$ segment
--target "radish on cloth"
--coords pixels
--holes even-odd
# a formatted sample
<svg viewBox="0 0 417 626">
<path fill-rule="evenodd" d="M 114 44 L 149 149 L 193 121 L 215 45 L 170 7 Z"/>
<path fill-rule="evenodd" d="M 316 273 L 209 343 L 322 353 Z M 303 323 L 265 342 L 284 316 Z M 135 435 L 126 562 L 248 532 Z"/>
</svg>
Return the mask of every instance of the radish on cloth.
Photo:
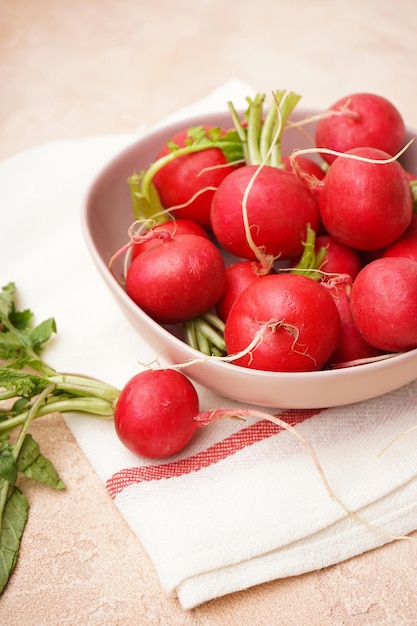
<svg viewBox="0 0 417 626">
<path fill-rule="evenodd" d="M 149 458 L 162 458 L 170 456 L 182 449 L 191 438 L 197 427 L 194 418 L 199 413 L 199 400 L 195 388 L 185 375 L 175 370 L 168 369 L 164 370 L 146 370 L 135 375 L 122 389 L 116 404 L 114 414 L 114 422 L 116 433 L 124 445 L 134 453 Z"/>
</svg>

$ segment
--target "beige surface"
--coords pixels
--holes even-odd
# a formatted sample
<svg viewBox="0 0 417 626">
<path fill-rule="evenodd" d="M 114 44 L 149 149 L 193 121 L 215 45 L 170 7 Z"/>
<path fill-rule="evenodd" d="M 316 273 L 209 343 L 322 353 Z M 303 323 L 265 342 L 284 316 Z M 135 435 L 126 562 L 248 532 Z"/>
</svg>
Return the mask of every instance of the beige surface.
<svg viewBox="0 0 417 626">
<path fill-rule="evenodd" d="M 72 0 L 1 0 L 0 7 L 0 159 L 53 139 L 135 130 L 142 123 L 151 124 L 176 109 L 202 97 L 219 84 L 235 76 L 249 82 L 259 90 L 290 88 L 302 93 L 304 105 L 324 107 L 349 92 L 365 90 L 381 93 L 395 102 L 410 125 L 417 127 L 417 39 L 415 35 L 416 0 L 391 1 L 269 0 L 227 2 L 220 0 Z M 0 602 L 0 623 L 11 625 L 111 625 L 242 624 L 295 626 L 299 624 L 405 626 L 417 624 L 416 577 L 416 543 L 397 542 L 328 569 L 295 578 L 269 583 L 209 603 L 185 614 L 175 600 L 165 597 L 146 553 L 125 524 L 60 417 L 53 416 L 34 424 L 33 431 L 45 454 L 54 461 L 69 489 L 57 495 L 36 485 L 24 484 L 31 503 L 30 517 L 16 571 Z"/>
</svg>

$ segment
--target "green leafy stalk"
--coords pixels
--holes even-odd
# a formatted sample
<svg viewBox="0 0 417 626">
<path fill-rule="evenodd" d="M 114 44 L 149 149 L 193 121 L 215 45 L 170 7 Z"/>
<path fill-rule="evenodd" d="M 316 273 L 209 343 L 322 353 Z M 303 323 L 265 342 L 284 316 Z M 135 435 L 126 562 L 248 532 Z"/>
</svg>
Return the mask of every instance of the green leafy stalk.
<svg viewBox="0 0 417 626">
<path fill-rule="evenodd" d="M 11 484 L 13 484 L 16 482 L 17 474 L 17 468 L 16 461 L 14 456 L 12 447 L 6 442 L 2 442 L 0 449 L 0 477 Z"/>
<path fill-rule="evenodd" d="M 410 182 L 410 186 L 412 195 L 413 203 L 413 210 L 414 214 L 417 214 L 417 180 L 413 180 L 411 181 Z"/>
<path fill-rule="evenodd" d="M 261 132 L 262 124 L 263 107 L 265 98 L 264 94 L 257 94 L 253 101 L 248 98 L 249 106 L 247 110 L 247 142 L 250 164 L 259 165 L 262 163 L 262 158 L 259 140 Z"/>
<path fill-rule="evenodd" d="M 306 239 L 303 243 L 303 253 L 298 263 L 291 269 L 292 273 L 303 275 L 311 278 L 315 280 L 320 280 L 321 277 L 320 270 L 327 256 L 327 247 L 323 246 L 316 252 L 315 248 L 316 234 L 309 224 L 307 224 L 307 234 Z"/>
<path fill-rule="evenodd" d="M 91 396 L 99 398 L 106 401 L 111 404 L 114 404 L 120 394 L 120 390 L 109 384 L 99 380 L 89 377 L 71 374 L 60 373 L 48 377 L 49 381 L 54 382 L 56 390 L 68 391 L 72 394 L 86 397 Z"/>
<path fill-rule="evenodd" d="M 11 282 L 3 288 L 0 294 L 0 323 L 3 332 L 0 333 L 0 359 L 8 360 L 10 365 L 17 368 L 28 367 L 46 373 L 51 373 L 55 371 L 39 358 L 43 344 L 48 341 L 56 329 L 55 321 L 51 318 L 32 328 L 31 324 L 33 316 L 31 310 L 17 311 L 15 303 L 16 285 Z"/>
<path fill-rule="evenodd" d="M 224 356 L 226 353 L 226 348 L 224 340 L 224 323 L 214 314 L 209 312 L 189 321 L 184 324 L 184 341 L 200 352 L 209 356 Z"/>
<path fill-rule="evenodd" d="M 114 403 L 110 403 L 106 400 L 94 397 L 76 397 L 72 396 L 68 397 L 52 396 L 39 408 L 36 416 L 37 418 L 55 413 L 80 413 L 92 415 L 97 418 L 108 419 L 112 419 L 114 412 Z M 28 410 L 13 414 L 13 411 L 9 411 L 7 419 L 0 420 L 0 438 L 3 433 L 9 434 L 11 430 L 22 424 L 27 416 Z"/>
<path fill-rule="evenodd" d="M 4 387 L 5 391 L 2 395 L 2 399 L 6 399 L 9 397 L 23 396 L 28 398 L 33 397 L 42 392 L 51 382 L 46 377 L 20 370 L 16 370 L 10 367 L 2 366 L 0 369 L 0 387 Z"/>
<path fill-rule="evenodd" d="M 55 372 L 49 376 L 44 376 L 4 366 L 0 368 L 0 387 L 4 387 L 4 391 L 0 393 L 0 400 L 17 397 L 16 395 L 28 397 L 33 397 L 51 383 L 55 384 L 54 394 L 61 391 L 67 392 L 76 396 L 93 396 L 106 400 L 110 403 L 116 401 L 119 395 L 120 391 L 116 388 L 108 384 L 90 377 L 72 374 L 68 374 Z"/>
<path fill-rule="evenodd" d="M 157 191 L 151 180 L 145 194 L 142 190 L 142 180 L 145 172 L 139 174 L 135 173 L 130 176 L 127 181 L 130 189 L 131 200 L 133 213 L 135 220 L 142 221 L 149 222 L 149 226 L 151 226 L 168 221 L 170 218 L 168 212 L 164 209 Z"/>
<path fill-rule="evenodd" d="M 39 445 L 34 439 L 30 433 L 26 433 L 20 451 L 17 458 L 17 470 L 24 475 L 50 487 L 61 490 L 66 488 L 65 484 L 60 478 L 53 464 L 41 453 Z M 33 416 L 38 418 L 38 415 Z"/>
<path fill-rule="evenodd" d="M 245 160 L 247 164 L 256 165 L 264 164 L 279 167 L 282 160 L 281 143 L 287 120 L 302 97 L 294 92 L 283 90 L 278 90 L 272 93 L 272 101 L 264 116 L 265 94 L 257 93 L 253 99 L 247 98 L 248 105 L 242 122 L 232 102 L 227 102 L 234 123 L 241 142 L 244 147 Z"/>
</svg>

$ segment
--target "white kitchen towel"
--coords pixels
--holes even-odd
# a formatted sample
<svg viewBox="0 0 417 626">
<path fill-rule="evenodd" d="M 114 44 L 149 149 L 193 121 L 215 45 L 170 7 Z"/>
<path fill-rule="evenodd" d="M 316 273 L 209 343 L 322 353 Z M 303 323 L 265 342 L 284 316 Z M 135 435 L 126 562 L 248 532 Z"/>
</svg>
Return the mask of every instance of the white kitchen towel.
<svg viewBox="0 0 417 626">
<path fill-rule="evenodd" d="M 249 418 L 246 422 L 225 420 L 200 429 L 188 447 L 176 456 L 159 463 L 139 458 L 120 445 L 111 423 L 78 414 L 65 419 L 117 506 L 149 554 L 166 593 L 177 596 L 184 610 L 214 598 L 277 578 L 292 576 L 331 565 L 391 541 L 390 536 L 404 536 L 417 529 L 417 430 L 412 430 L 380 454 L 390 441 L 417 424 L 417 381 L 397 391 L 361 404 L 319 411 L 268 411 L 293 424 L 311 443 L 336 496 L 371 527 L 350 516 L 328 493 L 307 450 L 293 434 L 263 420 Z M 124 318 L 89 257 L 81 229 L 80 212 L 89 184 L 108 160 L 137 138 L 139 133 L 50 142 L 0 163 L 0 187 L 2 214 L 0 233 L 0 283 L 16 282 L 22 307 L 31 307 L 38 321 L 55 316 L 59 333 L 45 351 L 45 357 L 56 369 L 94 376 L 120 387 L 156 355 Z M 230 81 L 203 100 L 171 116 L 169 120 L 225 108 L 227 99 L 243 106 L 245 97 L 254 93 L 253 87 L 239 81 Z M 197 385 L 203 410 L 240 405 Z"/>
</svg>

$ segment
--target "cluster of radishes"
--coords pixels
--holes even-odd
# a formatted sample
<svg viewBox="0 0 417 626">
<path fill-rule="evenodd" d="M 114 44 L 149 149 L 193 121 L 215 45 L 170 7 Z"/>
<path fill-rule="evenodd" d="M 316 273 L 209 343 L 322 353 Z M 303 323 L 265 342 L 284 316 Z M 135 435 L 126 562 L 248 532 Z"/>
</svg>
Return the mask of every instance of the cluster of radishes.
<svg viewBox="0 0 417 626">
<path fill-rule="evenodd" d="M 281 141 L 299 97 L 290 92 L 275 92 L 270 108 L 265 112 L 263 95 L 250 99 L 247 113 L 240 118 L 231 106 L 234 130 L 201 128 L 207 141 L 200 146 L 189 128 L 168 140 L 141 179 L 149 191 L 137 187 L 136 199 L 146 200 L 148 210 L 140 221 L 147 226 L 131 237 L 131 255 L 125 277 L 127 294 L 152 318 L 162 324 L 184 324 L 210 311 L 224 324 L 224 354 L 236 365 L 270 371 L 312 371 L 355 364 L 417 347 L 417 218 L 413 212 L 412 182 L 417 175 L 403 168 L 397 156 L 406 146 L 406 129 L 401 114 L 391 102 L 374 94 L 359 93 L 344 97 L 318 116 L 311 148 L 281 155 Z M 232 160 L 222 148 L 221 138 L 229 138 L 238 147 Z M 308 119 L 299 124 L 308 131 Z M 233 260 L 225 264 L 225 254 Z"/>
</svg>

